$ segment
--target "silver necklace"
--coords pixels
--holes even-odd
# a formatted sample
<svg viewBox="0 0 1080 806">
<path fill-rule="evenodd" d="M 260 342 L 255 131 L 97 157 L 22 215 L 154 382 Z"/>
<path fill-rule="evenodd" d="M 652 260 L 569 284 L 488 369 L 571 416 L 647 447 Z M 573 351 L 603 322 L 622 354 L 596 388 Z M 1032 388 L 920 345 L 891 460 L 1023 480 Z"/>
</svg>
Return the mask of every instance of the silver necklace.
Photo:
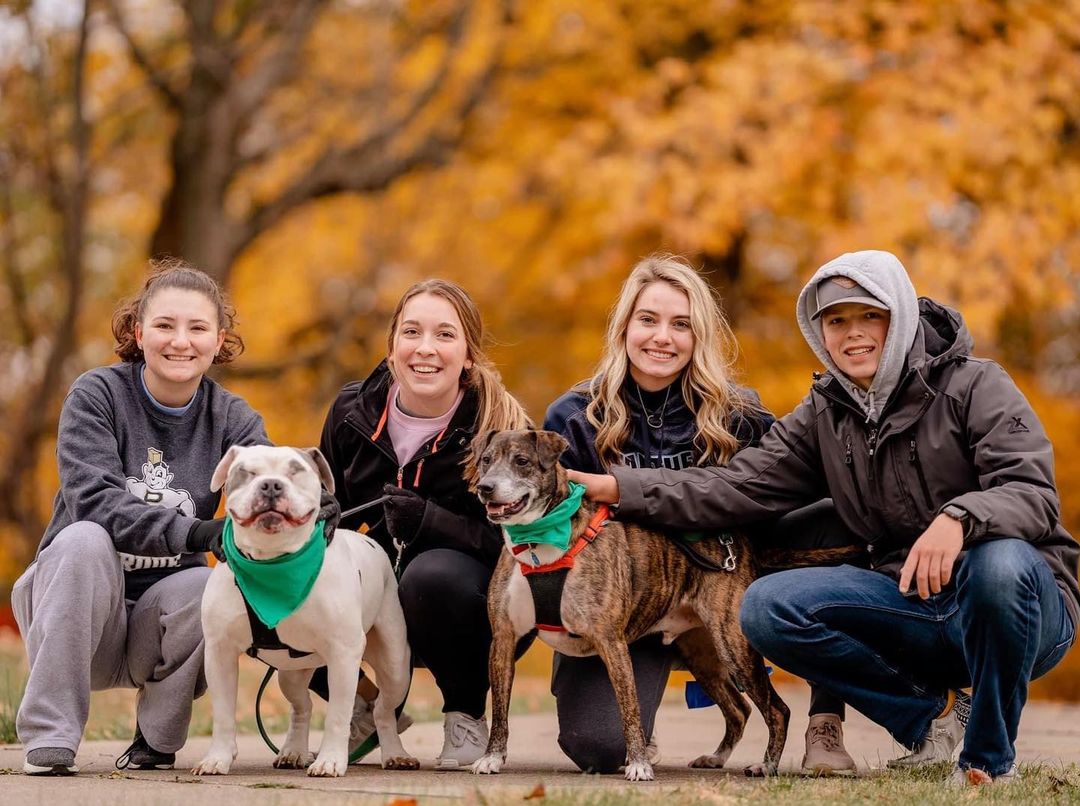
<svg viewBox="0 0 1080 806">
<path fill-rule="evenodd" d="M 664 415 L 666 412 L 666 406 L 670 396 L 671 388 L 674 383 L 668 385 L 664 400 L 661 406 L 655 411 L 650 413 L 644 403 L 640 386 L 637 387 L 637 394 L 649 427 L 655 430 L 659 430 L 663 428 L 664 422 Z"/>
</svg>

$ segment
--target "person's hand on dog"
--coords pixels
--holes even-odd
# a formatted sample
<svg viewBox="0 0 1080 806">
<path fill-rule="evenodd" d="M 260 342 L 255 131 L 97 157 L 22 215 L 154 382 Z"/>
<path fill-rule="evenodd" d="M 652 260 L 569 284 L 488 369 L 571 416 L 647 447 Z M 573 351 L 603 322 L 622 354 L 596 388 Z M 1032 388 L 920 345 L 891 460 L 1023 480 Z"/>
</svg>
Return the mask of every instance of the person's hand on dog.
<svg viewBox="0 0 1080 806">
<path fill-rule="evenodd" d="M 409 545 L 416 537 L 424 517 L 427 501 L 413 491 L 387 484 L 383 488 L 383 494 L 388 496 L 383 505 L 387 531 L 394 540 L 403 545 Z"/>
<path fill-rule="evenodd" d="M 225 557 L 222 545 L 222 537 L 225 520 L 223 517 L 217 519 L 197 521 L 188 533 L 186 546 L 189 553 L 200 553 L 211 552 L 219 562 L 225 562 Z"/>
<path fill-rule="evenodd" d="M 601 503 L 614 504 L 618 503 L 620 497 L 617 479 L 611 475 L 585 473 L 573 470 L 567 470 L 567 476 L 569 480 L 582 485 L 586 487 L 585 496 L 590 500 Z"/>
<path fill-rule="evenodd" d="M 937 516 L 913 545 L 901 570 L 899 585 L 900 593 L 907 595 L 913 577 L 920 597 L 926 600 L 931 593 L 936 594 L 950 581 L 954 563 L 963 546 L 963 524 L 947 515 L 942 514 Z"/>
<path fill-rule="evenodd" d="M 326 489 L 324 487 L 321 491 L 320 506 L 318 517 L 319 520 L 324 522 L 324 536 L 328 544 L 331 540 L 341 517 L 341 508 L 335 496 Z"/>
</svg>

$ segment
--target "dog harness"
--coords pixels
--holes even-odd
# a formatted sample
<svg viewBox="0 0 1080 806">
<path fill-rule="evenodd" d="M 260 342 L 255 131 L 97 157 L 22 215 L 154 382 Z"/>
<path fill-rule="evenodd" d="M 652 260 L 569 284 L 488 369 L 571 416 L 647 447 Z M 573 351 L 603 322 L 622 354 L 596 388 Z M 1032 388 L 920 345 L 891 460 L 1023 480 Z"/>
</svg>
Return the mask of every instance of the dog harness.
<svg viewBox="0 0 1080 806">
<path fill-rule="evenodd" d="M 610 508 L 605 504 L 599 507 L 580 536 L 564 555 L 553 562 L 544 565 L 530 566 L 520 563 L 518 565 L 521 573 L 529 584 L 534 604 L 537 630 L 565 632 L 572 637 L 577 637 L 566 630 L 561 618 L 561 600 L 565 583 L 569 570 L 574 567 L 576 556 L 598 536 L 610 519 Z M 515 556 L 530 550 L 529 544 L 515 545 L 512 550 Z"/>
</svg>

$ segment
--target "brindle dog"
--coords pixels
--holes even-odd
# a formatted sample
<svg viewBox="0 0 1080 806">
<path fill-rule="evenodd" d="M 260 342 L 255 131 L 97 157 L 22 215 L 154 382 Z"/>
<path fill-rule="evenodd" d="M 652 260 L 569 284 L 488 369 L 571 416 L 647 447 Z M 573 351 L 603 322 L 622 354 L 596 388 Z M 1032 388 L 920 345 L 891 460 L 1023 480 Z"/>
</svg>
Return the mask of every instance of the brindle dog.
<svg viewBox="0 0 1080 806">
<path fill-rule="evenodd" d="M 727 730 L 717 749 L 692 761 L 690 767 L 722 768 L 742 734 L 751 709 L 740 692 L 744 691 L 764 717 L 770 735 L 763 762 L 746 768 L 747 775 L 774 775 L 786 740 L 789 710 L 772 686 L 762 659 L 739 629 L 738 614 L 743 593 L 755 577 L 754 561 L 745 540 L 735 539 L 733 571 L 706 571 L 694 564 L 663 533 L 612 520 L 577 556 L 565 579 L 560 608 L 564 632 L 541 631 L 539 637 L 558 651 L 571 656 L 599 655 L 608 669 L 622 719 L 627 750 L 625 777 L 631 781 L 654 779 L 647 756 L 628 644 L 646 634 L 662 632 L 664 643 L 674 643 L 689 670 L 723 712 Z M 560 434 L 542 431 L 507 431 L 477 436 L 472 449 L 477 492 L 493 524 L 526 524 L 537 520 L 569 495 L 567 476 L 557 460 L 568 445 Z M 565 553 L 552 545 L 538 544 L 516 554 L 505 530 L 506 548 L 489 587 L 488 606 L 493 635 L 489 666 L 493 719 L 487 751 L 472 767 L 474 773 L 498 773 L 506 759 L 508 732 L 508 708 L 514 672 L 514 652 L 517 639 L 534 629 L 537 619 L 530 587 L 518 565 L 547 565 Z M 694 544 L 699 554 L 718 566 L 730 557 L 720 540 L 707 539 Z M 572 520 L 571 547 L 584 530 L 599 506 L 586 500 Z"/>
</svg>

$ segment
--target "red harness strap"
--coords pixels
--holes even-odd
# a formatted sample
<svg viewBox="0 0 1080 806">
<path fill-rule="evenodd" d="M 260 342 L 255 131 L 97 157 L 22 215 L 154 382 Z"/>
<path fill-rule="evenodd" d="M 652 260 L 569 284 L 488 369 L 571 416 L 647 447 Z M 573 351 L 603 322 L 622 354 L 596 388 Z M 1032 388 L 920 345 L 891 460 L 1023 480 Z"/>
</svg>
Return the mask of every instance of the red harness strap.
<svg viewBox="0 0 1080 806">
<path fill-rule="evenodd" d="M 526 576 L 539 573 L 546 573 L 565 568 L 569 569 L 574 566 L 575 558 L 581 551 L 597 537 L 610 517 L 610 511 L 607 504 L 602 504 L 590 520 L 582 534 L 575 543 L 564 555 L 554 562 L 538 566 L 519 565 L 522 574 Z M 530 549 L 526 543 L 513 548 L 514 556 Z"/>
</svg>

